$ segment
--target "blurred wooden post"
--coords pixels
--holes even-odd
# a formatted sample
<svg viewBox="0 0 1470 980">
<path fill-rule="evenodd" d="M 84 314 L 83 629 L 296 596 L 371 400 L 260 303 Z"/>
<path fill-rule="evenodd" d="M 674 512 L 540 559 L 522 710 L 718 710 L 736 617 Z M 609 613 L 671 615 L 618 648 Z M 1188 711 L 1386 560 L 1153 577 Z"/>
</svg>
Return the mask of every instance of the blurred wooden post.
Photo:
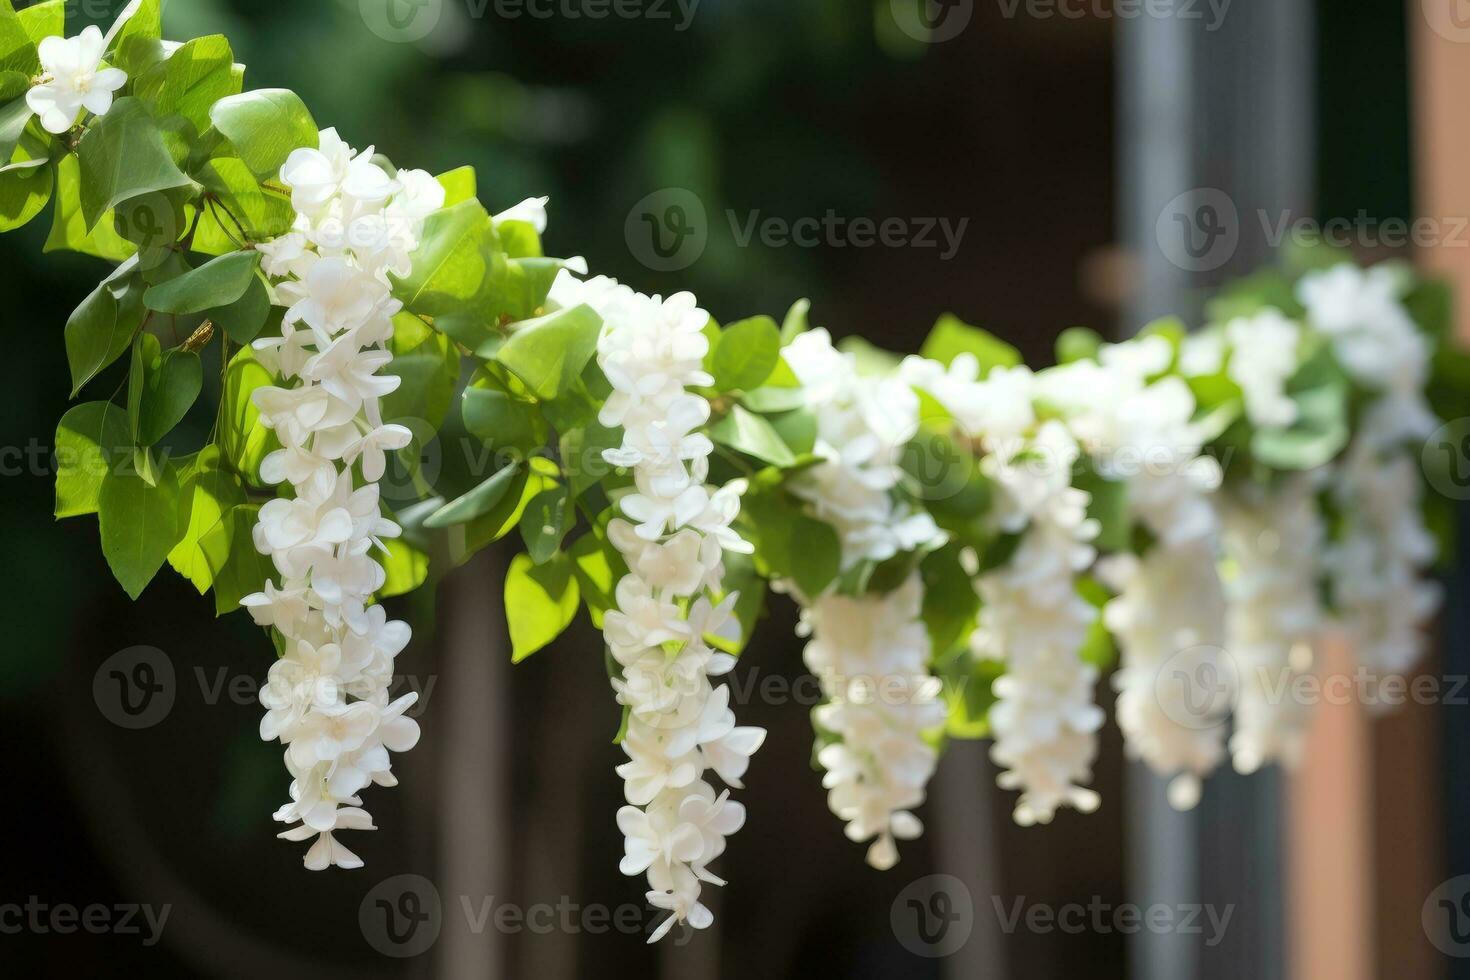
<svg viewBox="0 0 1470 980">
<path fill-rule="evenodd" d="M 493 915 L 478 932 L 471 929 L 461 901 L 466 900 L 476 912 L 491 895 L 499 901 L 511 893 L 510 843 L 513 831 L 509 804 L 511 746 L 507 636 L 501 593 L 506 564 L 502 549 L 488 548 L 445 580 L 440 608 L 444 632 L 441 681 L 436 688 L 434 723 L 442 728 L 439 880 L 444 919 L 434 975 L 452 980 L 499 980 L 507 975 L 507 938 L 495 929 Z"/>
<path fill-rule="evenodd" d="M 1287 849 L 1289 865 L 1288 902 L 1290 977 L 1294 980 L 1368 980 L 1375 975 L 1372 897 L 1372 783 L 1369 721 L 1363 706 L 1352 700 L 1342 704 L 1320 704 L 1316 708 L 1304 754 L 1305 761 L 1289 782 Z M 1325 639 L 1317 646 L 1317 669 L 1319 677 L 1353 677 L 1353 654 L 1340 636 Z"/>
</svg>

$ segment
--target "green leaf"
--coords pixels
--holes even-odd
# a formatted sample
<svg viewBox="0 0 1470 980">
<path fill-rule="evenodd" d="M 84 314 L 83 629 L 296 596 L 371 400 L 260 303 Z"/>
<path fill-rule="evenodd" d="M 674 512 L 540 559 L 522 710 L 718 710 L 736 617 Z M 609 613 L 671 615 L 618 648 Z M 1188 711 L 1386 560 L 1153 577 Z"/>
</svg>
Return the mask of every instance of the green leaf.
<svg viewBox="0 0 1470 980">
<path fill-rule="evenodd" d="M 175 571 L 190 581 L 202 596 L 213 585 L 215 571 L 228 561 L 230 540 L 226 535 L 213 533 L 232 508 L 247 501 L 240 479 L 226 467 L 218 446 L 210 444 L 200 451 L 183 471 L 181 491 L 188 514 L 188 522 L 181 538 L 169 554 L 168 561 Z"/>
<path fill-rule="evenodd" d="M 233 303 L 242 296 L 255 278 L 261 255 L 255 251 L 240 251 L 221 256 L 164 283 L 149 288 L 144 296 L 144 304 L 155 311 L 174 314 L 192 314 Z"/>
<path fill-rule="evenodd" d="M 271 308 L 268 291 L 263 280 L 255 274 L 239 298 L 229 304 L 206 311 L 206 317 L 223 328 L 231 340 L 238 344 L 248 344 L 260 334 L 270 316 Z"/>
<path fill-rule="evenodd" d="M 538 456 L 531 459 L 527 467 L 521 467 L 500 501 L 491 510 L 464 526 L 462 538 L 457 541 L 451 534 L 451 550 L 456 563 L 461 563 L 480 549 L 508 534 L 516 528 L 529 503 L 538 494 L 555 483 L 558 468 L 549 460 Z"/>
<path fill-rule="evenodd" d="M 787 446 L 771 423 L 737 405 L 724 418 L 709 428 L 710 438 L 717 443 L 750 455 L 762 461 L 781 467 L 793 465 L 797 458 Z"/>
<path fill-rule="evenodd" d="M 400 387 L 383 398 L 382 410 L 385 420 L 406 423 L 421 420 L 436 432 L 442 425 L 451 405 L 460 369 L 460 358 L 451 341 L 411 314 L 401 313 L 393 318 L 393 335 L 388 346 L 394 357 L 381 373 L 396 375 L 402 379 Z M 423 427 L 410 425 L 416 432 Z"/>
<path fill-rule="evenodd" d="M 181 537 L 187 516 L 181 513 L 181 493 L 177 470 L 171 463 L 164 466 L 151 486 L 135 472 L 114 468 L 103 478 L 99 496 L 99 526 L 103 553 L 115 577 L 130 597 L 136 600 L 153 578 Z"/>
<path fill-rule="evenodd" d="M 533 562 L 538 565 L 543 564 L 557 553 L 563 539 L 569 530 L 575 513 L 570 504 L 570 491 L 566 485 L 560 484 L 544 490 L 531 499 L 523 513 L 518 527 Z"/>
<path fill-rule="evenodd" d="M 1066 364 L 1081 360 L 1096 360 L 1103 343 L 1102 337 L 1094 330 L 1084 327 L 1071 327 L 1061 333 L 1056 342 L 1056 356 L 1059 364 Z"/>
<path fill-rule="evenodd" d="M 34 114 L 26 100 L 24 94 L 11 98 L 9 94 L 12 79 L 20 79 L 23 83 L 26 77 L 13 72 L 0 77 L 0 84 L 10 100 L 0 107 L 0 165 L 9 164 L 28 122 Z M 22 84 L 22 93 L 26 87 Z"/>
<path fill-rule="evenodd" d="M 318 128 L 302 100 L 293 92 L 283 89 L 259 89 L 221 99 L 210 108 L 209 117 L 213 127 L 230 143 L 235 155 L 259 178 L 273 178 L 293 150 L 304 147 L 317 148 L 319 139 Z"/>
<path fill-rule="evenodd" d="M 1098 522 L 1099 528 L 1094 544 L 1098 550 L 1108 553 L 1125 553 L 1132 549 L 1134 521 L 1129 503 L 1128 484 L 1124 481 L 1112 481 L 1104 478 L 1089 466 L 1084 466 L 1074 479 L 1074 486 L 1090 494 L 1087 515 Z"/>
<path fill-rule="evenodd" d="M 155 445 L 182 420 L 202 390 L 202 366 L 197 352 L 175 349 L 162 353 L 158 341 L 152 334 L 140 333 L 135 344 L 129 383 L 129 416 L 136 445 L 144 447 Z"/>
<path fill-rule="evenodd" d="M 219 420 L 219 442 L 226 458 L 234 470 L 253 485 L 263 486 L 259 476 L 260 463 L 268 453 L 281 447 L 273 432 L 260 423 L 258 410 L 250 396 L 257 388 L 274 385 L 277 379 L 256 359 L 254 350 L 247 346 L 236 353 L 226 369 Z"/>
<path fill-rule="evenodd" d="M 116 101 L 109 112 L 88 127 L 79 144 L 81 195 L 82 212 L 88 229 L 94 227 L 105 212 L 128 200 L 147 194 L 191 185 L 191 181 L 178 167 L 166 148 L 161 130 L 141 99 L 126 97 Z"/>
<path fill-rule="evenodd" d="M 437 510 L 424 521 L 423 526 L 431 528 L 441 528 L 459 524 L 464 524 L 490 513 L 505 497 L 523 469 L 521 464 L 515 463 L 502 468 L 474 489 Z"/>
<path fill-rule="evenodd" d="M 924 588 L 922 617 L 928 631 L 934 657 L 940 657 L 966 644 L 974 628 L 980 605 L 980 599 L 961 561 L 962 544 L 952 542 L 924 557 L 920 565 Z"/>
<path fill-rule="evenodd" d="M 0 232 L 12 230 L 24 226 L 42 210 L 50 199 L 54 183 L 54 168 L 46 163 L 49 153 L 50 142 L 33 135 L 33 131 L 27 131 L 22 136 L 13 156 L 13 161 L 0 172 Z"/>
<path fill-rule="evenodd" d="M 465 201 L 475 199 L 477 191 L 475 169 L 471 166 L 463 166 L 439 175 L 435 178 L 445 190 L 444 208 L 448 208 Z"/>
<path fill-rule="evenodd" d="M 275 575 L 275 569 L 269 558 L 259 553 L 254 544 L 253 529 L 259 518 L 260 504 L 239 504 L 227 511 L 224 520 L 214 526 L 201 542 L 200 551 L 212 561 L 221 562 L 211 566 L 216 616 L 239 610 L 241 598 L 262 591 L 265 583 Z"/>
<path fill-rule="evenodd" d="M 213 206 L 204 205 L 192 248 L 206 254 L 223 254 L 238 249 L 241 229 L 250 241 L 264 241 L 281 236 L 290 230 L 295 214 L 288 195 L 266 188 L 242 161 L 233 157 L 214 157 L 191 170 L 195 177 L 217 201 Z"/>
<path fill-rule="evenodd" d="M 840 574 L 841 546 L 837 533 L 831 526 L 804 513 L 799 504 L 778 487 L 768 491 L 755 491 L 747 494 L 742 501 L 740 520 L 744 535 L 756 545 L 755 562 L 770 577 L 792 579 L 807 596 L 818 596 Z"/>
<path fill-rule="evenodd" d="M 24 72 L 27 76 L 34 75 L 39 71 L 40 65 L 35 42 L 26 29 L 26 25 L 17 14 L 9 0 L 0 3 L 0 70 Z"/>
<path fill-rule="evenodd" d="M 55 517 L 62 518 L 97 512 L 99 493 L 105 474 L 129 456 L 132 446 L 126 413 L 113 403 L 97 401 L 74 406 L 62 418 L 57 429 L 55 451 L 57 463 Z"/>
<path fill-rule="evenodd" d="M 142 299 L 144 290 L 142 280 L 136 273 L 136 260 L 127 260 L 85 298 L 68 320 L 63 334 L 72 381 L 72 398 L 90 380 L 112 363 L 128 348 L 145 315 Z"/>
<path fill-rule="evenodd" d="M 426 221 L 419 245 L 413 254 L 412 270 L 409 276 L 394 280 L 394 294 L 410 312 L 431 316 L 465 312 L 481 293 L 491 270 L 493 247 L 489 216 L 477 200 L 469 199 L 431 214 Z"/>
<path fill-rule="evenodd" d="M 578 583 L 581 597 L 587 606 L 593 625 L 599 629 L 603 629 L 603 617 L 609 609 L 615 608 L 614 592 L 616 583 L 626 571 L 621 558 L 610 544 L 595 529 L 583 535 L 566 551 L 573 564 L 572 569 Z"/>
<path fill-rule="evenodd" d="M 580 379 L 581 372 L 593 355 L 602 324 L 599 315 L 585 304 L 523 322 L 499 349 L 496 359 L 518 377 L 541 400 L 553 399 Z"/>
<path fill-rule="evenodd" d="M 732 323 L 721 333 L 710 362 L 716 389 L 720 391 L 749 390 L 757 388 L 768 379 L 780 359 L 781 335 L 774 321 L 768 316 L 758 316 Z"/>
<path fill-rule="evenodd" d="M 982 379 L 994 367 L 1014 367 L 1022 362 L 1021 354 L 1016 349 L 983 329 L 966 324 L 952 314 L 945 314 L 939 318 L 921 349 L 921 355 L 938 361 L 948 366 L 960 353 L 972 354 L 978 360 Z"/>
<path fill-rule="evenodd" d="M 579 496 L 586 490 L 600 482 L 613 468 L 602 457 L 603 450 L 618 447 L 621 443 L 621 430 L 603 426 L 594 419 L 585 425 L 574 428 L 563 433 L 558 444 L 563 468 L 574 497 Z"/>
<path fill-rule="evenodd" d="M 481 367 L 463 393 L 462 413 L 465 428 L 495 450 L 514 450 L 527 457 L 546 444 L 547 426 L 536 403 L 515 397 L 490 371 Z"/>
<path fill-rule="evenodd" d="M 53 210 L 52 226 L 43 249 L 47 253 L 60 250 L 68 250 L 98 257 L 113 262 L 120 262 L 136 252 L 136 246 L 118 234 L 111 219 L 107 215 L 90 230 L 81 210 L 79 164 L 75 154 L 66 154 L 56 162 L 56 206 Z"/>
<path fill-rule="evenodd" d="M 114 50 L 120 50 L 127 41 L 155 41 L 161 37 L 161 0 L 142 0 L 140 7 L 119 31 L 114 41 Z"/>
<path fill-rule="evenodd" d="M 512 644 L 512 661 L 518 663 L 547 645 L 563 632 L 573 619 L 579 603 L 579 586 L 572 572 L 572 561 L 566 554 L 560 554 L 543 564 L 537 565 L 526 555 L 517 555 L 512 561 L 505 583 L 504 602 Z"/>
<path fill-rule="evenodd" d="M 40 41 L 49 36 L 65 36 L 65 10 L 66 0 L 42 0 L 17 12 L 21 23 L 32 41 L 39 45 Z"/>
<path fill-rule="evenodd" d="M 380 598 L 387 598 L 408 593 L 422 586 L 427 579 L 429 564 L 429 559 L 426 553 L 399 538 L 386 540 L 386 554 L 379 553 L 374 556 L 382 565 L 386 574 L 385 584 L 377 593 Z"/>
<path fill-rule="evenodd" d="M 808 320 L 811 302 L 804 297 L 794 302 L 783 319 L 780 332 L 781 346 L 786 346 L 800 334 L 806 332 L 809 328 Z"/>
<path fill-rule="evenodd" d="M 836 345 L 838 350 L 852 357 L 858 374 L 863 377 L 870 377 L 888 375 L 896 369 L 900 362 L 900 357 L 896 354 L 878 347 L 860 336 L 848 336 L 841 339 Z"/>
<path fill-rule="evenodd" d="M 1301 470 L 1314 469 L 1332 460 L 1346 445 L 1351 436 L 1348 420 L 1349 385 L 1346 377 L 1333 358 L 1327 345 L 1323 344 L 1303 364 L 1288 382 L 1286 392 L 1296 404 L 1298 417 L 1289 428 L 1258 428 L 1251 437 L 1250 450 L 1256 460 L 1269 466 L 1285 470 Z"/>
<path fill-rule="evenodd" d="M 176 113 L 187 119 L 197 130 L 202 131 L 210 125 L 210 109 L 219 100 L 239 93 L 241 80 L 233 70 L 234 56 L 228 41 L 220 34 L 192 39 L 179 47 L 165 60 L 154 65 L 134 81 L 133 94 L 152 101 L 155 114 L 160 118 Z"/>
<path fill-rule="evenodd" d="M 489 300 L 484 311 L 497 323 L 522 321 L 542 313 L 551 285 L 565 263 L 559 259 L 532 256 L 509 258 L 493 262 L 486 287 L 489 291 Z"/>
</svg>

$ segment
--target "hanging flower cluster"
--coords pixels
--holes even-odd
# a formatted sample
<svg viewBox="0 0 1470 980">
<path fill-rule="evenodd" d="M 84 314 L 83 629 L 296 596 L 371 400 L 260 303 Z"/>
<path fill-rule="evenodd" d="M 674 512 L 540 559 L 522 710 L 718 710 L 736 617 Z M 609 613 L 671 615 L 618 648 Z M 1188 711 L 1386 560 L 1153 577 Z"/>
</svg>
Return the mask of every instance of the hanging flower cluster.
<svg viewBox="0 0 1470 980">
<path fill-rule="evenodd" d="M 945 712 L 938 681 L 929 673 L 930 641 L 920 617 L 923 588 L 915 574 L 888 594 L 856 597 L 830 593 L 806 602 L 801 612 L 801 632 L 811 637 L 803 652 L 807 666 L 820 681 L 825 702 L 814 710 L 814 721 L 822 735 L 817 756 L 832 812 L 846 823 L 845 834 L 854 842 L 873 840 L 866 857 L 872 867 L 885 871 L 899 860 L 896 840 L 916 840 L 924 828 L 911 809 L 921 805 L 938 760 L 938 751 L 925 735 L 944 724 Z"/>
<path fill-rule="evenodd" d="M 1404 673 L 1419 660 L 1424 641 L 1424 627 L 1439 605 L 1439 587 L 1423 579 L 1437 548 L 1422 519 L 1418 447 L 1440 424 L 1423 397 L 1429 373 L 1430 348 L 1400 299 L 1408 284 L 1403 270 L 1391 265 L 1363 269 L 1343 264 L 1305 276 L 1297 290 L 1309 324 L 1329 339 L 1333 353 L 1351 377 L 1371 393 L 1354 440 L 1334 468 L 1330 481 L 1333 505 L 1344 517 L 1345 533 L 1329 547 L 1325 558 L 1335 601 L 1359 659 L 1375 676 Z"/>
<path fill-rule="evenodd" d="M 605 640 L 621 672 L 612 683 L 627 718 L 622 747 L 629 761 L 617 767 L 628 803 L 616 817 L 626 839 L 622 873 L 648 875 L 650 904 L 671 913 L 649 937 L 657 942 L 678 922 L 705 929 L 714 919 L 700 899 L 703 884 L 725 884 L 708 869 L 744 821 L 745 809 L 724 790 L 717 793 L 704 776 L 710 769 L 729 787 L 740 788 L 751 757 L 765 739 L 764 729 L 735 725 L 728 686 L 715 687 L 709 679 L 732 670 L 735 659 L 712 648 L 709 638 L 729 635 L 736 593 L 722 596 L 723 552 L 749 553 L 752 549 L 732 528 L 745 484 L 737 479 L 715 490 L 707 485 L 711 439 L 698 431 L 710 416 L 709 402 L 686 389 L 712 383 L 702 366 L 709 345 L 703 330 L 709 318 L 688 292 L 665 298 L 643 295 L 603 277 L 582 281 L 564 273 L 553 287 L 551 300 L 565 309 L 585 302 L 601 315 L 604 327 L 597 345 L 597 360 L 613 389 L 599 413 L 602 425 L 623 430 L 621 446 L 603 452 L 606 462 L 631 469 L 636 486 L 616 501 L 621 515 L 608 522 L 608 536 L 631 570 L 615 586 L 616 607 L 604 615 Z"/>
<path fill-rule="evenodd" d="M 918 577 L 912 576 L 888 595 L 802 595 L 794 583 L 779 583 L 802 604 L 800 633 L 811 637 L 804 654 L 807 665 L 819 681 L 825 702 L 813 714 L 819 733 L 818 763 L 826 770 L 823 778 L 831 811 L 846 823 L 846 835 L 856 843 L 873 839 L 866 859 L 874 868 L 889 869 L 899 860 L 895 839 L 915 839 L 923 826 L 910 810 L 922 803 L 939 754 L 924 736 L 944 723 L 938 683 L 929 673 L 930 645 L 919 615 L 924 591 Z M 789 489 L 839 534 L 842 570 L 942 544 L 946 538 L 927 512 L 916 509 L 896 492 L 901 480 L 900 456 L 919 428 L 919 401 L 907 379 L 897 376 L 863 377 L 852 354 L 835 349 L 825 328 L 798 334 L 783 355 L 802 385 L 805 402 L 816 421 L 815 454 L 822 460 L 791 481 Z"/>
<path fill-rule="evenodd" d="M 1293 767 L 1299 759 L 1309 713 L 1306 706 L 1286 695 L 1295 679 L 1312 668 L 1311 644 L 1324 622 L 1319 595 L 1321 546 L 1326 533 L 1317 505 L 1318 481 L 1313 474 L 1301 474 L 1270 489 L 1254 484 L 1222 492 L 1220 506 L 1227 606 L 1226 647 L 1232 659 L 1237 688 L 1230 748 L 1236 771 L 1247 775 L 1274 761 Z"/>
<path fill-rule="evenodd" d="M 1083 785 L 1089 781 L 1104 712 L 1094 703 L 1098 670 L 1079 656 L 1097 611 L 1077 592 L 1076 577 L 1094 563 L 1097 521 L 1086 516 L 1091 495 L 1072 486 L 1074 466 L 1081 452 L 1071 432 L 1058 420 L 1038 422 L 1034 406 L 1036 378 L 1027 367 L 994 367 L 983 380 L 975 357 L 961 353 L 947 369 L 932 361 L 911 356 L 902 364 L 904 377 L 939 400 L 983 456 L 980 466 L 999 492 L 993 519 L 999 533 L 1022 536 L 1010 560 L 975 579 L 982 602 L 978 626 L 970 641 L 975 656 L 1005 662 L 1007 672 L 993 685 L 997 701 L 988 715 L 994 741 L 991 756 L 1003 769 L 999 785 L 1020 791 L 1014 818 L 1022 825 L 1049 822 L 1059 807 L 1070 806 L 1087 813 L 1099 806 L 1098 794 Z"/>
<path fill-rule="evenodd" d="M 1219 643 L 1224 639 L 1223 596 L 1216 568 L 1216 519 L 1207 496 L 1220 486 L 1221 470 L 1214 458 L 1201 455 L 1205 434 L 1194 421 L 1196 402 L 1188 386 L 1178 376 L 1167 376 L 1175 351 L 1163 337 L 1152 335 L 1100 349 L 1097 360 L 1076 361 L 1041 374 L 1037 399 L 1061 412 L 1100 476 L 1126 485 L 1131 514 L 1155 536 L 1154 545 L 1142 554 L 1109 556 L 1099 571 L 1119 595 L 1104 609 L 1105 622 L 1118 639 L 1123 661 L 1113 680 L 1118 692 L 1117 716 L 1127 750 L 1161 775 L 1175 775 L 1168 796 L 1181 809 L 1191 808 L 1200 797 L 1200 779 L 1214 769 L 1224 753 L 1227 717 L 1200 717 L 1192 699 L 1198 694 L 1190 685 L 1169 680 L 1180 671 L 1203 682 L 1219 674 Z"/>
<path fill-rule="evenodd" d="M 257 622 L 279 633 L 282 651 L 262 692 L 261 736 L 286 744 L 291 801 L 276 811 L 276 819 L 293 826 L 279 836 L 291 840 L 317 839 L 304 858 L 307 868 L 360 867 L 361 860 L 334 838 L 334 830 L 374 828 L 357 794 L 369 784 L 395 785 L 388 752 L 410 750 L 420 737 L 417 723 L 404 714 L 418 696 L 412 692 L 390 701 L 394 659 L 411 638 L 408 624 L 388 618 L 371 597 L 385 582 L 385 571 L 372 554 L 401 529 L 383 515 L 376 483 L 384 476 L 387 452 L 407 446 L 412 434 L 403 426 L 383 423 L 379 401 L 399 386 L 399 377 L 379 373 L 393 357 L 387 348 L 401 304 L 390 295 L 389 272 L 405 275 L 425 217 L 443 205 L 443 187 L 422 170 L 390 174 L 373 161 L 371 149 L 357 154 L 331 129 L 321 131 L 318 147 L 294 150 L 279 173 L 298 215 L 292 233 L 259 246 L 283 315 L 281 335 L 256 341 L 257 357 L 291 386 L 258 388 L 253 395 L 261 420 L 282 444 L 260 464 L 265 482 L 288 485 L 291 494 L 263 505 L 254 533 L 255 546 L 272 560 L 281 580 L 242 600 Z"/>
</svg>

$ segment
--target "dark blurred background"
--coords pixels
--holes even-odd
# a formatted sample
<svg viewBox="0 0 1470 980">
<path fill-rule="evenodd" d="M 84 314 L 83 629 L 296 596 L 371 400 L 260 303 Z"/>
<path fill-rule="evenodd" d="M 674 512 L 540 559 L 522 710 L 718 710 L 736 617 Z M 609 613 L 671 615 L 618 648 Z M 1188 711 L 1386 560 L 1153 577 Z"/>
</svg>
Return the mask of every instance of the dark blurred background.
<svg viewBox="0 0 1470 980">
<path fill-rule="evenodd" d="M 120 930 L 0 934 L 0 965 L 10 975 L 298 976 L 691 977 L 1181 977 L 1150 970 L 1134 939 L 1114 930 L 1004 932 L 998 907 L 1127 902 L 1140 872 L 1138 789 L 1126 780 L 1116 729 L 1106 728 L 1095 781 L 1106 802 L 1095 816 L 1062 813 L 1050 829 L 1016 829 L 982 745 L 960 745 L 945 759 L 919 840 L 887 874 L 869 870 L 830 812 L 809 758 L 808 706 L 755 696 L 737 709 L 741 721 L 770 729 L 741 794 L 750 818 L 722 861 L 716 927 L 679 948 L 585 925 L 581 910 L 642 905 L 642 883 L 619 875 L 617 710 L 605 680 L 599 636 L 584 622 L 526 663 L 510 668 L 499 607 L 501 551 L 486 552 L 431 592 L 393 603 L 416 631 L 399 665 L 421 694 L 423 743 L 397 760 L 398 789 L 368 791 L 380 830 L 347 841 L 368 863 L 362 871 L 309 874 L 270 818 L 288 783 L 277 746 L 260 741 L 254 691 L 273 658 L 269 644 L 241 613 L 222 618 L 167 569 L 136 604 L 128 602 L 103 563 L 93 518 L 53 522 L 49 450 L 68 387 L 61 326 L 103 270 L 93 259 L 41 253 L 48 216 L 0 241 L 0 264 L 9 315 L 3 445 L 25 449 L 0 483 L 9 639 L 0 662 L 0 736 L 10 788 L 0 902 L 171 906 L 159 943 Z M 547 248 L 650 292 L 689 289 L 723 322 L 811 298 L 813 323 L 911 352 L 943 311 L 999 333 L 1043 366 L 1061 329 L 1082 323 L 1115 335 L 1135 326 L 1150 263 L 1124 232 L 1137 157 L 1164 151 L 1144 141 L 1117 81 L 1157 51 L 1121 36 L 1158 30 L 1103 3 L 1049 5 L 959 1 L 971 18 L 951 40 L 906 31 L 934 0 L 702 0 L 695 8 L 648 0 L 637 17 L 567 15 L 604 6 L 567 0 L 527 7 L 470 0 L 350 0 L 284 3 L 173 0 L 164 7 L 168 37 L 226 33 L 252 87 L 289 86 L 352 144 L 434 172 L 472 163 L 492 212 L 539 194 L 551 196 Z M 1389 1 L 1292 4 L 1317 26 L 1291 43 L 1311 83 L 1294 94 L 1313 109 L 1292 135 L 1315 182 L 1316 214 L 1412 215 L 1408 47 L 1417 11 Z M 974 936 L 956 956 L 930 959 L 901 939 L 890 916 L 903 889 L 935 872 L 958 876 L 973 899 Z M 915 235 L 933 218 L 935 246 L 862 246 L 836 235 L 809 247 L 738 240 L 749 220 L 819 218 L 897 218 Z M 155 722 L 133 730 L 111 720 L 108 659 L 139 646 L 156 649 L 172 673 L 172 706 Z M 702 206 L 698 258 L 660 272 L 636 234 L 642 203 L 667 201 L 673 188 Z M 404 884 L 439 896 L 438 938 L 414 956 L 385 955 L 373 903 Z M 1236 912 L 1255 967 L 1197 966 L 1198 976 L 1285 976 L 1285 899 Z M 776 598 L 740 669 L 792 682 L 803 674 L 792 605 Z M 1259 846 L 1280 857 L 1277 808 L 1247 825 L 1205 808 L 1195 841 L 1218 867 Z M 1249 56 L 1253 42 L 1280 51 L 1248 26 L 1233 35 L 1241 51 L 1194 71 L 1196 107 L 1270 69 Z M 576 907 L 577 928 L 471 928 L 485 904 Z M 1179 138 L 1203 146 L 1216 173 L 1242 152 L 1216 143 L 1211 113 L 1201 112 Z M 69 29 L 111 17 L 101 2 L 69 11 Z M 1243 21 L 1277 0 L 1234 0 Z M 1409 840 L 1406 849 L 1437 853 L 1439 841 Z M 937 221 L 964 232 L 949 250 Z M 1280 894 L 1283 871 L 1258 887 Z"/>
</svg>

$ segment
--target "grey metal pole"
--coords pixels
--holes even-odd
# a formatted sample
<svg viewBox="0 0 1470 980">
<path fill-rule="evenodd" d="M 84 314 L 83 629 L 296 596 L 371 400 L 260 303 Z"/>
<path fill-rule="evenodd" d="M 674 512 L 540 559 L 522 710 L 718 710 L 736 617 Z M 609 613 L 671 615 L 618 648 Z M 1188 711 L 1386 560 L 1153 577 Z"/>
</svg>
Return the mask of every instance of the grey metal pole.
<svg viewBox="0 0 1470 980">
<path fill-rule="evenodd" d="M 1118 23 L 1119 191 L 1122 238 L 1139 265 L 1138 289 L 1125 316 L 1125 333 L 1156 317 L 1174 313 L 1198 324 L 1201 296 L 1210 286 L 1270 261 L 1284 222 L 1309 215 L 1313 196 L 1315 75 L 1313 7 L 1309 0 L 1275 0 L 1269 3 L 1236 3 L 1209 17 L 1143 17 Z M 1280 838 L 1281 794 L 1275 772 L 1242 778 L 1223 771 L 1209 782 L 1199 810 L 1182 815 L 1169 809 L 1161 781 L 1135 763 L 1128 772 L 1130 900 L 1141 905 L 1205 903 L 1235 908 L 1224 942 L 1207 950 L 1197 935 L 1139 933 L 1132 948 L 1133 977 L 1154 980 L 1247 976 L 1269 980 L 1283 976 L 1285 958 Z"/>
</svg>

